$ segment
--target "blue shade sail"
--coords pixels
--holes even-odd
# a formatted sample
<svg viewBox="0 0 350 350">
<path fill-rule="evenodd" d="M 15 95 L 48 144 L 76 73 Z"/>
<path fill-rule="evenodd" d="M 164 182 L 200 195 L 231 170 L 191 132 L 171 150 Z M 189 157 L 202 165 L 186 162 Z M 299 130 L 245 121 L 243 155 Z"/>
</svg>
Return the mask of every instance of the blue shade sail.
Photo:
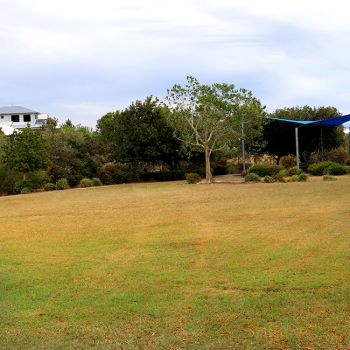
<svg viewBox="0 0 350 350">
<path fill-rule="evenodd" d="M 268 117 L 268 119 L 280 121 L 293 123 L 303 125 L 307 125 L 314 124 L 312 125 L 332 126 L 338 126 L 350 121 L 350 114 L 342 116 L 340 116 L 323 120 L 312 121 L 308 120 L 293 120 L 278 118 L 274 118 Z"/>
</svg>

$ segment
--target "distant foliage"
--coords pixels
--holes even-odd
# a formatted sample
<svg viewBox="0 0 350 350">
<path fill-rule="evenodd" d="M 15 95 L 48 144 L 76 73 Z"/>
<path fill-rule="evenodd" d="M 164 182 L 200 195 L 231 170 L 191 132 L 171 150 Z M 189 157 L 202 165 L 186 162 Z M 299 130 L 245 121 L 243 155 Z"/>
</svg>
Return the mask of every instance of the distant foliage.
<svg viewBox="0 0 350 350">
<path fill-rule="evenodd" d="M 264 177 L 264 182 L 267 183 L 273 183 L 274 181 L 273 177 L 272 177 L 268 175 Z"/>
<path fill-rule="evenodd" d="M 66 178 L 62 178 L 58 180 L 56 184 L 58 190 L 62 190 L 69 189 L 70 187 L 70 186 Z"/>
<path fill-rule="evenodd" d="M 53 191 L 57 189 L 57 188 L 56 184 L 52 183 L 46 183 L 44 186 L 44 190 L 47 191 Z"/>
<path fill-rule="evenodd" d="M 302 169 L 295 167 L 293 167 L 288 170 L 289 176 L 297 175 L 301 175 L 299 174 L 303 173 L 303 170 Z"/>
<path fill-rule="evenodd" d="M 298 181 L 301 182 L 306 182 L 308 180 L 308 176 L 306 174 L 302 173 L 303 174 L 299 174 L 298 177 Z"/>
<path fill-rule="evenodd" d="M 23 188 L 20 193 L 23 194 L 28 194 L 32 192 L 32 188 L 30 187 L 23 187 Z"/>
<path fill-rule="evenodd" d="M 250 172 L 244 177 L 246 178 L 244 178 L 246 182 L 260 182 L 260 177 L 257 173 L 251 172 Z"/>
<path fill-rule="evenodd" d="M 294 174 L 296 175 L 292 175 L 290 179 L 292 182 L 298 182 L 299 180 L 299 175 L 298 175 Z"/>
<path fill-rule="evenodd" d="M 93 187 L 93 181 L 91 179 L 87 178 L 84 178 L 80 181 L 79 186 L 80 187 L 84 188 L 89 187 Z"/>
<path fill-rule="evenodd" d="M 38 189 L 43 188 L 46 183 L 49 182 L 49 177 L 46 171 L 44 170 L 36 170 L 38 171 L 29 172 L 26 176 L 26 180 L 32 189 Z"/>
<path fill-rule="evenodd" d="M 199 174 L 195 173 L 186 173 L 185 176 L 186 179 L 189 184 L 195 184 L 200 182 L 201 180 L 201 178 Z"/>
<path fill-rule="evenodd" d="M 339 148 L 333 149 L 330 152 L 329 150 L 328 156 L 327 158 L 331 161 L 345 165 L 349 158 L 349 153 L 346 151 L 344 147 L 337 147 Z"/>
<path fill-rule="evenodd" d="M 297 165 L 296 158 L 294 155 L 289 154 L 284 156 L 283 156 L 280 158 L 279 165 L 283 166 L 284 168 L 289 169 L 296 166 Z"/>
<path fill-rule="evenodd" d="M 261 177 L 270 176 L 272 176 L 278 173 L 285 168 L 279 165 L 274 165 L 262 163 L 260 164 L 256 164 L 249 168 L 248 172 L 257 174 Z"/>
<path fill-rule="evenodd" d="M 102 186 L 102 183 L 100 179 L 96 177 L 95 176 L 92 180 L 93 184 L 93 186 Z"/>
<path fill-rule="evenodd" d="M 281 170 L 277 173 L 273 174 L 273 176 L 272 176 L 274 181 L 276 182 L 280 182 L 284 183 L 287 182 L 286 176 L 287 177 L 289 175 L 287 170 L 283 169 Z"/>
<path fill-rule="evenodd" d="M 140 180 L 140 172 L 137 168 L 130 165 L 123 164 L 112 162 L 110 162 L 103 165 L 99 172 L 99 177 L 104 184 L 118 184 L 125 183 L 136 182 Z"/>
<path fill-rule="evenodd" d="M 326 174 L 337 175 L 341 175 L 346 174 L 346 168 L 345 166 L 338 163 L 333 162 L 329 161 L 324 161 L 322 162 L 314 163 L 309 166 L 308 168 L 308 172 L 313 175 L 320 176 Z"/>
</svg>

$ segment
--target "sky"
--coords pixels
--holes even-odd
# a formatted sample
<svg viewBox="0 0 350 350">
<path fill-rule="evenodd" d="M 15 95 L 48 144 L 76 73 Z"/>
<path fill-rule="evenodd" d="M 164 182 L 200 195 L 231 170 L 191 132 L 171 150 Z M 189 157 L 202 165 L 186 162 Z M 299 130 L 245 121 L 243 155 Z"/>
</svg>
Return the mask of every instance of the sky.
<svg viewBox="0 0 350 350">
<path fill-rule="evenodd" d="M 97 0 L 0 0 L 0 106 L 19 105 L 56 117 L 61 124 L 68 118 L 77 123 L 92 127 L 96 126 L 96 121 L 108 112 L 123 109 L 136 100 L 141 100 L 150 95 L 165 98 L 167 90 L 175 84 L 184 84 L 188 75 L 194 76 L 202 83 L 228 83 L 251 90 L 271 112 L 278 108 L 307 105 L 314 106 L 336 106 L 342 114 L 350 114 L 350 67 L 348 55 L 350 51 L 350 23 L 349 18 L 350 2 L 343 0 L 326 1 L 302 0 L 238 0 L 146 0 Z"/>
</svg>

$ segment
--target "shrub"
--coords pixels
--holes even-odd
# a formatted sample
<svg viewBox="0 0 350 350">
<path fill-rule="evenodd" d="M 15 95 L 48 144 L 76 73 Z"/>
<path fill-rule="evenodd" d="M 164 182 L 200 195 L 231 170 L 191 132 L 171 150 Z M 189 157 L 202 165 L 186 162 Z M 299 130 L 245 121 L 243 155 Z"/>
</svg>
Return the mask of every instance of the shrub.
<svg viewBox="0 0 350 350">
<path fill-rule="evenodd" d="M 311 164 L 308 168 L 308 171 L 310 174 L 320 176 L 326 173 L 328 173 L 334 175 L 341 175 L 346 173 L 346 167 L 340 164 L 334 162 L 328 161 L 324 161 L 320 162 Z"/>
<path fill-rule="evenodd" d="M 30 172 L 27 174 L 26 181 L 32 189 L 36 189 L 43 188 L 45 184 L 49 181 L 49 177 L 46 171 L 42 170 L 40 170 L 36 171 Z"/>
<path fill-rule="evenodd" d="M 110 162 L 103 165 L 98 174 L 99 177 L 104 184 L 115 184 L 135 182 L 140 180 L 140 170 L 130 165 L 123 164 Z"/>
<path fill-rule="evenodd" d="M 294 155 L 289 154 L 284 156 L 283 156 L 280 158 L 279 165 L 283 166 L 284 168 L 289 169 L 296 166 L 297 162 L 296 163 L 296 159 Z"/>
<path fill-rule="evenodd" d="M 185 176 L 186 179 L 189 184 L 195 184 L 200 182 L 201 180 L 201 178 L 199 174 L 195 173 L 186 173 Z"/>
<path fill-rule="evenodd" d="M 30 183 L 29 183 L 25 180 L 21 179 L 23 180 L 19 180 L 15 182 L 14 192 L 18 194 L 21 193 L 22 189 L 26 187 L 30 187 Z"/>
<path fill-rule="evenodd" d="M 244 178 L 246 182 L 260 182 L 260 176 L 257 174 L 253 172 L 249 172 L 245 177 L 246 178 Z"/>
<path fill-rule="evenodd" d="M 273 177 L 272 177 L 268 175 L 264 177 L 264 182 L 266 183 L 270 183 L 274 182 Z"/>
<path fill-rule="evenodd" d="M 95 176 L 92 180 L 93 184 L 93 186 L 102 186 L 102 183 L 100 179 L 96 177 Z"/>
<path fill-rule="evenodd" d="M 32 192 L 32 188 L 27 186 L 25 187 L 23 187 L 20 193 L 23 194 L 27 194 Z"/>
<path fill-rule="evenodd" d="M 340 164 L 336 163 L 329 165 L 328 167 L 324 169 L 323 174 L 340 175 L 346 174 L 347 170 L 346 167 Z"/>
<path fill-rule="evenodd" d="M 295 175 L 297 174 L 291 176 L 291 181 L 294 182 L 298 182 L 299 180 L 299 175 Z"/>
<path fill-rule="evenodd" d="M 286 176 L 288 176 L 288 171 L 284 170 L 282 170 L 272 176 L 274 181 L 277 182 L 282 182 L 282 183 L 286 182 Z"/>
<path fill-rule="evenodd" d="M 85 178 L 81 179 L 81 180 L 79 184 L 79 187 L 85 188 L 88 187 L 92 187 L 93 185 L 93 180 L 92 180 L 88 178 Z"/>
<path fill-rule="evenodd" d="M 350 166 L 346 166 L 346 173 L 349 174 L 350 174 Z"/>
<path fill-rule="evenodd" d="M 57 189 L 57 188 L 56 184 L 52 183 L 46 183 L 44 186 L 44 190 L 47 191 L 52 191 Z"/>
<path fill-rule="evenodd" d="M 69 189 L 70 187 L 68 182 L 66 178 L 62 178 L 57 181 L 56 186 L 58 190 L 62 190 Z"/>
<path fill-rule="evenodd" d="M 348 152 L 346 151 L 344 147 L 340 147 L 330 151 L 328 155 L 328 159 L 337 163 L 344 164 L 346 164 L 347 160 L 349 156 Z"/>
<path fill-rule="evenodd" d="M 303 174 L 299 174 L 298 177 L 298 181 L 301 182 L 306 182 L 308 180 L 308 176 L 306 174 L 302 173 Z"/>
<path fill-rule="evenodd" d="M 295 167 L 293 167 L 288 170 L 289 176 L 297 175 L 301 175 L 299 174 L 303 173 L 302 169 Z"/>
<path fill-rule="evenodd" d="M 268 176 L 272 176 L 284 169 L 282 166 L 276 165 L 267 164 L 261 163 L 262 164 L 257 164 L 249 168 L 248 173 L 254 173 L 260 176 L 260 177 L 264 177 L 268 175 Z"/>
<path fill-rule="evenodd" d="M 323 180 L 326 181 L 332 181 L 337 180 L 335 176 L 334 178 L 334 176 L 329 174 L 326 174 L 323 176 Z"/>
<path fill-rule="evenodd" d="M 144 181 L 169 181 L 184 180 L 185 178 L 185 174 L 188 173 L 196 173 L 200 175 L 201 177 L 205 177 L 205 170 L 204 168 L 201 168 L 197 169 L 177 169 L 165 171 L 146 172 L 141 175 L 141 179 Z"/>
</svg>

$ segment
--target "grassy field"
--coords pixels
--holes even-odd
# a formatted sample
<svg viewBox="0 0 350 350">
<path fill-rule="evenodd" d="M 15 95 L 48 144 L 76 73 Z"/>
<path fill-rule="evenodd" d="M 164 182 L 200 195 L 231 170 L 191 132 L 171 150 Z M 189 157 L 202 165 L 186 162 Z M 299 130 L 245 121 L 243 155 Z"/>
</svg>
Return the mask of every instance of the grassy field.
<svg viewBox="0 0 350 350">
<path fill-rule="evenodd" d="M 188 185 L 182 182 L 121 185 L 97 188 L 33 194 L 0 198 L 0 349 L 350 349 L 350 176 L 344 176 L 333 182 L 324 182 L 318 179 L 305 183 L 232 185 L 228 184 L 206 185 Z"/>
</svg>

